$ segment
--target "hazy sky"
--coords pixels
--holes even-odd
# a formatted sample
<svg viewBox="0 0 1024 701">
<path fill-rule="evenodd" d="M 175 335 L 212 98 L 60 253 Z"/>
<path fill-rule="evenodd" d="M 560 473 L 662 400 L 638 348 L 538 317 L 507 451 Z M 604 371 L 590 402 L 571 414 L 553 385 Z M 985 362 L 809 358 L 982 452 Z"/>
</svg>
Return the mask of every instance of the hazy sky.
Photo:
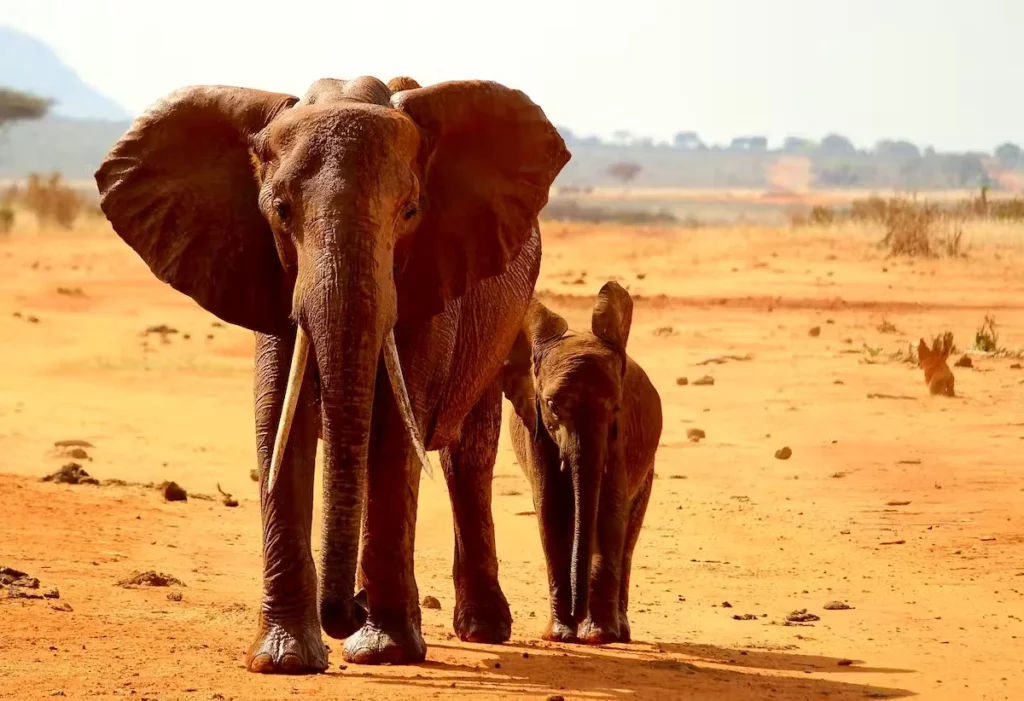
<svg viewBox="0 0 1024 701">
<path fill-rule="evenodd" d="M 941 149 L 989 149 L 1006 139 L 1024 143 L 1024 0 L 623 0 L 609 3 L 601 0 L 278 0 L 0 0 L 0 20 L 45 40 L 88 81 L 135 112 L 175 87 L 196 83 L 236 84 L 301 94 L 315 78 L 410 75 L 423 84 L 460 77 L 493 79 L 527 92 L 556 123 L 580 132 L 606 135 L 620 128 L 661 139 L 691 128 L 711 142 L 725 142 L 734 135 L 764 134 L 774 142 L 788 135 L 817 138 L 834 129 L 867 146 L 882 138 L 905 138 Z"/>
</svg>

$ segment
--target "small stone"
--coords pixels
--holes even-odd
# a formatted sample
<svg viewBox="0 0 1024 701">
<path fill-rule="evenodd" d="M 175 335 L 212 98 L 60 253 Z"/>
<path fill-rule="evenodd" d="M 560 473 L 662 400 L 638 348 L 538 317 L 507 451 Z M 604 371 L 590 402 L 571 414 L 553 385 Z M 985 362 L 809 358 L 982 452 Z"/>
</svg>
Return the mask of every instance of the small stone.
<svg viewBox="0 0 1024 701">
<path fill-rule="evenodd" d="M 853 661 L 849 659 L 841 659 L 837 661 L 837 665 L 845 667 L 846 666 L 851 666 L 853 663 Z"/>
<path fill-rule="evenodd" d="M 792 455 L 792 450 L 788 446 L 784 446 L 776 451 L 774 455 L 776 459 L 783 460 L 788 460 Z"/>
<path fill-rule="evenodd" d="M 427 609 L 436 610 L 441 610 L 441 605 L 438 599 L 434 596 L 426 595 L 422 601 L 422 607 Z"/>
<path fill-rule="evenodd" d="M 43 593 L 43 597 L 47 599 L 59 599 L 60 595 L 57 588 L 52 588 Z"/>
<path fill-rule="evenodd" d="M 833 610 L 850 610 L 855 608 L 844 602 L 840 601 L 830 601 L 823 606 L 823 609 L 832 611 Z"/>
<path fill-rule="evenodd" d="M 742 621 L 757 620 L 757 616 L 753 614 L 736 614 L 731 617 L 735 620 Z"/>
<path fill-rule="evenodd" d="M 821 331 L 820 326 L 817 326 L 809 328 L 808 335 L 812 337 L 816 337 L 820 336 Z"/>
<path fill-rule="evenodd" d="M 256 469 L 251 469 L 249 475 L 250 473 L 250 479 L 254 482 L 259 482 L 260 478 L 259 471 Z"/>
<path fill-rule="evenodd" d="M 58 471 L 42 478 L 42 482 L 52 482 L 60 484 L 66 484 L 77 485 L 81 484 L 98 485 L 98 480 L 90 476 L 78 463 L 70 462 L 61 467 Z"/>
<path fill-rule="evenodd" d="M 690 441 L 696 443 L 702 439 L 706 437 L 705 433 L 702 429 L 696 428 L 692 428 L 687 430 L 687 436 Z"/>
<path fill-rule="evenodd" d="M 954 365 L 956 367 L 973 368 L 973 362 L 970 356 L 965 355 L 960 357 Z"/>
<path fill-rule="evenodd" d="M 694 381 L 692 385 L 699 386 L 710 386 L 715 384 L 715 381 L 713 377 L 706 375 Z"/>
<path fill-rule="evenodd" d="M 167 600 L 174 602 L 178 602 L 182 601 L 183 597 L 182 593 L 179 591 L 172 591 L 167 594 Z"/>
<path fill-rule="evenodd" d="M 724 601 L 721 605 L 722 608 L 732 608 L 732 604 L 728 601 Z"/>
<path fill-rule="evenodd" d="M 678 377 L 677 376 L 676 381 L 677 386 L 685 386 L 689 384 L 689 381 L 687 377 Z"/>
<path fill-rule="evenodd" d="M 1022 369 L 1022 364 L 1020 363 L 1014 363 L 1009 366 L 1010 369 Z"/>
<path fill-rule="evenodd" d="M 546 700 L 547 701 L 565 701 L 564 697 L 561 695 L 549 695 Z"/>
<path fill-rule="evenodd" d="M 65 602 L 55 603 L 51 604 L 51 608 L 56 611 L 65 612 L 74 612 L 71 606 Z"/>
<path fill-rule="evenodd" d="M 176 483 L 172 481 L 166 481 L 158 486 L 158 490 L 162 493 L 165 500 L 170 502 L 183 501 L 187 501 L 188 496 L 186 491 Z"/>
<path fill-rule="evenodd" d="M 796 610 L 787 615 L 786 620 L 792 622 L 804 623 L 807 622 L 819 621 L 821 619 L 816 614 L 808 613 L 807 609 L 803 609 L 799 610 Z"/>
</svg>

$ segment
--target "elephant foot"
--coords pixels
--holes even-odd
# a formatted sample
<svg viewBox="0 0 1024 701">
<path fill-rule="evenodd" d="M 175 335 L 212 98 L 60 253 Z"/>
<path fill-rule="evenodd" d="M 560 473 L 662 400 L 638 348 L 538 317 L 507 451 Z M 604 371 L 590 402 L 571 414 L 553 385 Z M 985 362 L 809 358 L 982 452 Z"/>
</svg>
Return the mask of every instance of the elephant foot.
<svg viewBox="0 0 1024 701">
<path fill-rule="evenodd" d="M 619 642 L 624 643 L 628 643 L 632 642 L 630 625 L 625 611 L 621 611 L 619 618 Z"/>
<path fill-rule="evenodd" d="M 550 642 L 569 643 L 573 643 L 578 642 L 577 634 L 574 626 L 551 618 L 547 627 L 542 635 L 542 639 Z"/>
<path fill-rule="evenodd" d="M 328 652 L 321 638 L 319 627 L 314 620 L 293 625 L 269 624 L 261 620 L 259 632 L 246 654 L 246 667 L 250 672 L 265 674 L 313 674 L 325 671 L 328 667 Z"/>
<path fill-rule="evenodd" d="M 352 664 L 375 665 L 393 665 L 416 664 L 424 661 L 426 656 L 426 646 L 418 627 L 408 624 L 394 628 L 385 629 L 369 621 L 348 638 L 343 648 L 343 659 Z"/>
<path fill-rule="evenodd" d="M 590 645 L 603 645 L 618 642 L 622 642 L 619 626 L 615 624 L 604 624 L 595 622 L 592 618 L 588 617 L 580 626 L 578 635 L 580 642 Z"/>
<path fill-rule="evenodd" d="M 333 639 L 342 640 L 346 639 L 365 625 L 367 617 L 365 606 L 366 596 L 364 590 L 348 601 L 337 600 L 322 600 L 319 605 L 319 616 L 320 624 L 326 634 Z"/>
<path fill-rule="evenodd" d="M 512 616 L 509 606 L 502 592 L 498 590 L 487 595 L 473 598 L 461 597 L 456 606 L 453 621 L 454 629 L 461 641 L 486 644 L 500 644 L 508 641 L 511 637 Z"/>
</svg>

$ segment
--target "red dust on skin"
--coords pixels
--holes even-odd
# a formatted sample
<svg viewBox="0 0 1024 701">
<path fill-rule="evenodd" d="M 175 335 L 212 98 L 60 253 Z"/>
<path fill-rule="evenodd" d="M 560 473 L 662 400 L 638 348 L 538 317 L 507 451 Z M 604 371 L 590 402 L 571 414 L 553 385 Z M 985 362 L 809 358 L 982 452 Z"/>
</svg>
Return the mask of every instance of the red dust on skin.
<svg viewBox="0 0 1024 701">
<path fill-rule="evenodd" d="M 952 334 L 948 332 L 941 337 L 937 336 L 934 340 L 931 349 L 921 338 L 918 347 L 918 366 L 924 370 L 925 380 L 931 395 L 955 396 L 954 385 L 954 376 L 947 363 L 948 357 L 952 350 Z"/>
</svg>

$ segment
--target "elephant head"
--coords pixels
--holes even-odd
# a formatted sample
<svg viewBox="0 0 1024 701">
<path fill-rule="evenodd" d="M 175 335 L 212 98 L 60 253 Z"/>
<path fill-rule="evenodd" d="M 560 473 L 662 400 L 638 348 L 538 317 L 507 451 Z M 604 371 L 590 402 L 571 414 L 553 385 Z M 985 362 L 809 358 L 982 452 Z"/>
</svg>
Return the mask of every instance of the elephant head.
<svg viewBox="0 0 1024 701">
<path fill-rule="evenodd" d="M 533 298 L 503 372 L 503 390 L 538 447 L 534 454 L 548 456 L 544 469 L 550 474 L 568 470 L 574 497 L 574 526 L 571 582 L 574 619 L 579 623 L 587 616 L 592 553 L 598 524 L 602 477 L 607 470 L 621 470 L 622 452 L 618 439 L 618 420 L 627 361 L 626 348 L 632 317 L 632 299 L 616 281 L 603 285 L 593 310 L 590 333 L 569 331 L 566 321 Z"/>
<path fill-rule="evenodd" d="M 409 78 L 394 79 L 390 87 L 374 78 L 317 81 L 304 97 L 226 86 L 192 86 L 161 99 L 133 123 L 96 172 L 102 210 L 119 236 L 147 263 L 155 275 L 225 321 L 267 334 L 297 334 L 294 355 L 268 483 L 272 489 L 282 458 L 311 346 L 319 381 L 325 451 L 325 491 L 337 492 L 329 502 L 342 532 L 325 532 L 324 539 L 346 542 L 343 572 L 351 599 L 377 367 L 382 354 L 403 418 L 425 468 L 429 469 L 400 368 L 393 329 L 397 322 L 416 323 L 431 317 L 482 280 L 502 273 L 530 236 L 555 176 L 570 158 L 565 145 L 540 108 L 523 93 L 492 82 L 459 81 L 421 87 Z"/>
</svg>

